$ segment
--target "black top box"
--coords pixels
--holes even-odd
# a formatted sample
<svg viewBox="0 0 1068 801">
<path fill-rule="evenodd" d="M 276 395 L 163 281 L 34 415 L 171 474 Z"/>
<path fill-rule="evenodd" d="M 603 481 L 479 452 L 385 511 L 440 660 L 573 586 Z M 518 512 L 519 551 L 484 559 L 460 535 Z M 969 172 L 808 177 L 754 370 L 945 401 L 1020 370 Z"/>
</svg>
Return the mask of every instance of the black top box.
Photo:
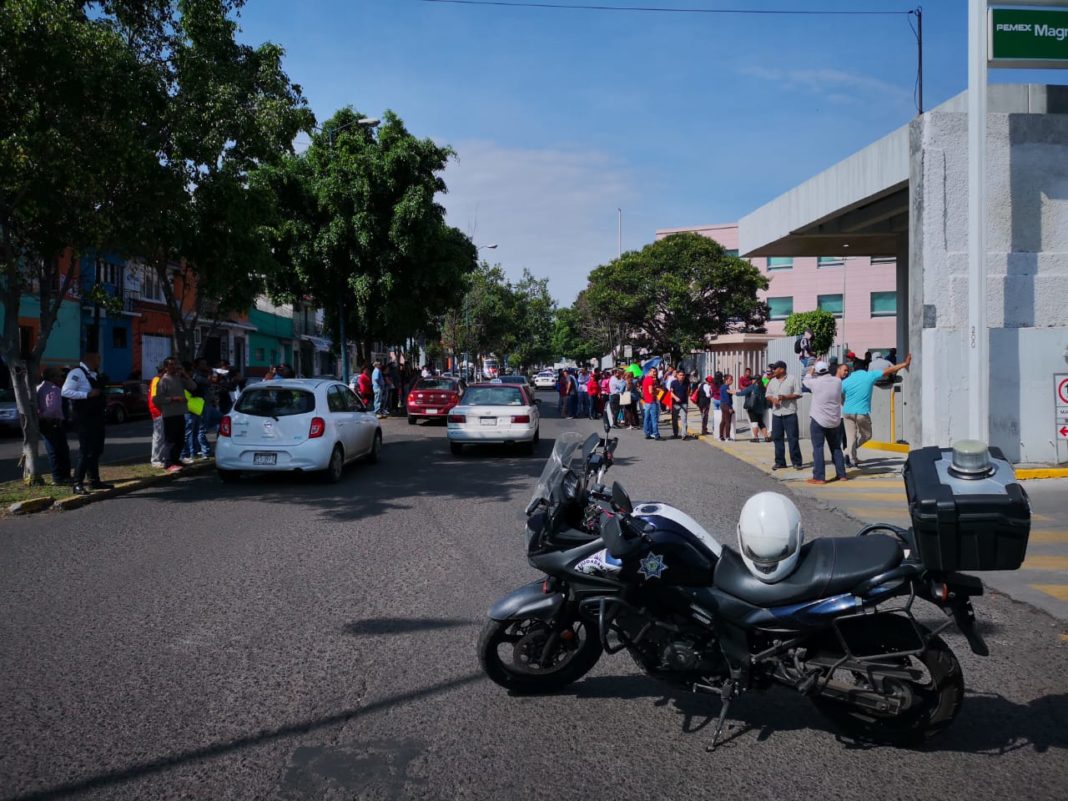
<svg viewBox="0 0 1068 801">
<path fill-rule="evenodd" d="M 910 452 L 905 466 L 904 477 L 910 513 L 920 558 L 929 570 L 948 572 L 960 570 L 985 571 L 1018 569 L 1024 560 L 1030 528 L 1030 504 L 1027 494 L 1017 481 L 1012 467 L 999 449 L 989 448 L 989 469 L 967 472 L 956 469 L 953 462 L 953 449 L 928 447 Z"/>
</svg>

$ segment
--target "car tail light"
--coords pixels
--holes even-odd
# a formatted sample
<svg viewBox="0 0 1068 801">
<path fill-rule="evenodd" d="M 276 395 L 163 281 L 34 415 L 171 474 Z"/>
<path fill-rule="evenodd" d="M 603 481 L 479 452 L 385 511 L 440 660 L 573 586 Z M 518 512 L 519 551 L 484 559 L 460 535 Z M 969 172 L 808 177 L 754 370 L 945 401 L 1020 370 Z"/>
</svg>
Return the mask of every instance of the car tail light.
<svg viewBox="0 0 1068 801">
<path fill-rule="evenodd" d="M 451 423 L 465 423 L 465 415 L 453 415 L 449 414 L 447 420 Z"/>
<path fill-rule="evenodd" d="M 530 423 L 530 415 L 517 415 L 511 417 L 511 423 Z"/>
<path fill-rule="evenodd" d="M 219 426 L 219 437 L 231 437 L 231 417 L 227 415 L 222 417 Z"/>
<path fill-rule="evenodd" d="M 408 404 L 412 404 L 414 403 L 415 395 L 413 394 L 409 394 L 407 398 L 407 402 Z"/>
<path fill-rule="evenodd" d="M 318 438 L 322 437 L 325 432 L 325 422 L 323 418 L 319 417 L 314 417 L 311 422 L 309 432 L 309 439 Z"/>
</svg>

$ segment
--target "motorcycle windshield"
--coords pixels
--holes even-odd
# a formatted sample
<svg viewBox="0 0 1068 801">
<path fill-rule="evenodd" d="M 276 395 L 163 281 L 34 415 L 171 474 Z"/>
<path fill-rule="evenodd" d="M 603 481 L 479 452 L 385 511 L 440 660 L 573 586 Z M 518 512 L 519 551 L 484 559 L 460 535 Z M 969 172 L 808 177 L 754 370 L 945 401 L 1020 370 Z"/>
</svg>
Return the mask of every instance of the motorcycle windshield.
<svg viewBox="0 0 1068 801">
<path fill-rule="evenodd" d="M 553 451 L 546 461 L 545 465 L 526 510 L 528 515 L 542 502 L 549 502 L 553 496 L 553 490 L 560 485 L 575 454 L 585 444 L 582 435 L 574 431 L 562 434 L 556 441 Z"/>
</svg>

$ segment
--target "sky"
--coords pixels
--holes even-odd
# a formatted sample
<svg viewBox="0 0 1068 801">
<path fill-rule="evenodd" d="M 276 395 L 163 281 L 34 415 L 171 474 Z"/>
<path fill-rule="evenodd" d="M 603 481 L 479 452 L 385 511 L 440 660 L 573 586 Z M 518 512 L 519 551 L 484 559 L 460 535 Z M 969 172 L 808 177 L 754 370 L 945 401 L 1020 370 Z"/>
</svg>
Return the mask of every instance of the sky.
<svg viewBox="0 0 1068 801">
<path fill-rule="evenodd" d="M 916 42 L 906 16 L 810 16 L 615 12 L 467 5 L 406 0 L 248 0 L 239 18 L 242 40 L 255 44 L 270 40 L 286 48 L 285 68 L 321 122 L 344 105 L 376 118 L 389 108 L 399 115 L 413 134 L 450 145 L 457 153 L 445 172 L 447 219 L 481 246 L 498 245 L 479 253 L 517 279 L 525 268 L 548 281 L 558 303 L 570 305 L 592 269 L 615 258 L 621 208 L 623 250 L 637 249 L 654 240 L 656 229 L 732 222 L 910 120 L 915 114 Z M 967 0 L 929 0 L 924 6 L 924 106 L 928 109 L 966 89 Z M 587 4 L 647 7 L 907 11 L 916 4 L 907 0 L 581 0 Z M 991 70 L 990 82 L 1068 83 L 1068 72 Z"/>
</svg>

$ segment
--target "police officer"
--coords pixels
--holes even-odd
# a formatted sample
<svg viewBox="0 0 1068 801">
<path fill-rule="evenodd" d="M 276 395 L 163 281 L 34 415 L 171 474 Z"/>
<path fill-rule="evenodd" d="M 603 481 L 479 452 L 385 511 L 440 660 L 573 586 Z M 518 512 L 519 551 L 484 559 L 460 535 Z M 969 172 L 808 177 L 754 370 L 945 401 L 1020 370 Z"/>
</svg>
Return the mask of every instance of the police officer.
<svg viewBox="0 0 1068 801">
<path fill-rule="evenodd" d="M 99 461 L 104 447 L 106 422 L 105 399 L 102 390 L 103 385 L 98 373 L 101 362 L 101 356 L 93 351 L 84 355 L 80 364 L 69 372 L 62 388 L 62 396 L 71 401 L 73 416 L 79 440 L 79 458 L 75 472 L 73 490 L 74 494 L 85 495 L 90 494 L 84 482 L 88 475 L 90 489 L 111 489 L 113 485 L 102 483 L 99 473 Z"/>
</svg>

